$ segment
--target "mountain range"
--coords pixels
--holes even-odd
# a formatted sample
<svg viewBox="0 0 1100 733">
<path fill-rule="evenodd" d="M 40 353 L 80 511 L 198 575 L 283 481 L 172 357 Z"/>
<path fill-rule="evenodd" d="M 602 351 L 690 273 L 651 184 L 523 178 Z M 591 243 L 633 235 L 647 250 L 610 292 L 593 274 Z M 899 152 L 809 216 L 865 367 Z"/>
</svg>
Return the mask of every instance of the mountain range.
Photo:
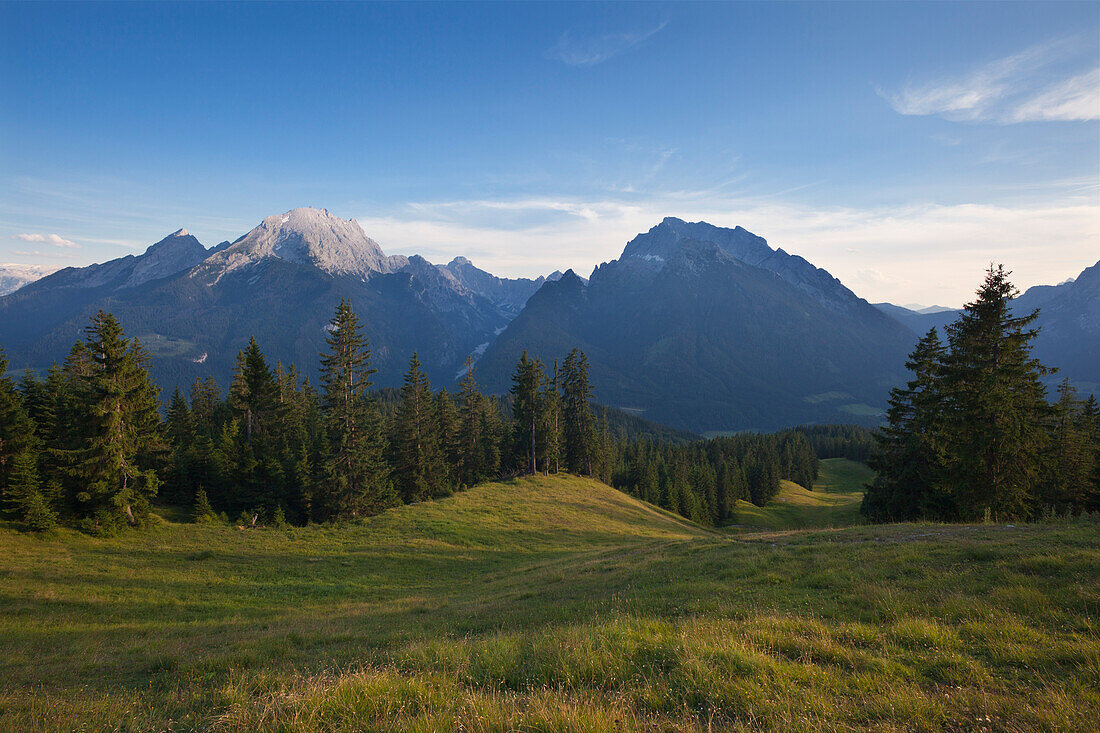
<svg viewBox="0 0 1100 733">
<path fill-rule="evenodd" d="M 182 228 L 141 253 L 86 267 L 59 270 L 0 298 L 0 340 L 14 368 L 42 369 L 64 357 L 96 309 L 110 310 L 151 351 L 153 376 L 167 390 L 211 374 L 226 386 L 238 351 L 255 335 L 265 353 L 314 377 L 328 322 L 339 299 L 347 298 L 358 312 L 372 347 L 378 387 L 397 386 L 415 350 L 436 386 L 452 386 L 468 357 L 477 360 L 477 379 L 494 392 L 507 392 L 513 367 L 523 349 L 549 362 L 577 346 L 588 354 L 596 399 L 649 419 L 694 432 L 769 429 L 805 422 L 878 422 L 889 388 L 905 378 L 904 361 L 918 334 L 955 318 L 955 311 L 868 304 L 827 272 L 739 227 L 731 229 L 668 218 L 629 242 L 618 259 L 602 264 L 586 280 L 571 271 L 532 279 L 495 277 L 461 256 L 442 266 L 418 256 L 387 255 L 357 224 L 321 209 L 303 208 L 268 217 L 239 239 L 207 248 Z M 1019 309 L 1041 306 L 1043 331 L 1035 352 L 1083 385 L 1100 382 L 1100 264 L 1062 285 L 1028 289 L 1017 301 Z"/>
<path fill-rule="evenodd" d="M 225 386 L 238 352 L 253 335 L 269 355 L 313 375 L 329 319 L 341 297 L 351 300 L 371 341 L 379 386 L 398 386 L 411 354 L 417 351 L 433 383 L 450 384 L 467 356 L 486 346 L 545 280 L 495 278 L 462 259 L 440 268 L 419 257 L 387 256 L 354 220 L 341 219 L 322 209 L 303 208 L 267 218 L 241 238 L 208 249 L 182 228 L 141 253 L 82 268 L 66 268 L 27 285 L 0 299 L 0 343 L 6 348 L 13 368 L 29 367 L 40 370 L 63 357 L 80 336 L 89 316 L 100 308 L 113 312 L 131 335 L 139 336 L 153 356 L 152 375 L 166 388 L 188 384 L 196 377 L 212 374 Z"/>
</svg>

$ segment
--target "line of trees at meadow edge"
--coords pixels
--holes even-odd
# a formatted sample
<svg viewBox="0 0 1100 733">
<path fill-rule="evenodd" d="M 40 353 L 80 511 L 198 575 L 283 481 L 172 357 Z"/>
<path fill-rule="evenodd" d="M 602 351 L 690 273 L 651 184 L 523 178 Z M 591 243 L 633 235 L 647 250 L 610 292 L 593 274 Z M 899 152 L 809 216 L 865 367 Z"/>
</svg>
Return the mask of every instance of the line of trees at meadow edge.
<svg viewBox="0 0 1100 733">
<path fill-rule="evenodd" d="M 934 327 L 920 340 L 906 365 L 914 377 L 904 386 L 891 391 L 886 425 L 877 437 L 879 445 L 869 464 L 878 474 L 863 497 L 862 512 L 874 522 L 926 519 L 938 521 L 1019 520 L 1100 510 L 1100 410 L 1094 395 L 1082 401 L 1067 379 L 1060 383 L 1054 403 L 1049 403 L 1041 378 L 1053 372 L 1031 356 L 1032 342 L 1039 330 L 1032 327 L 1039 311 L 1015 316 L 1009 303 L 1018 293 L 1002 266 L 990 267 L 974 302 L 968 303 L 957 320 L 945 328 L 947 341 L 944 345 Z"/>
<path fill-rule="evenodd" d="M 676 446 L 611 434 L 606 411 L 599 419 L 593 410 L 587 358 L 577 349 L 550 370 L 524 352 L 516 367 L 509 397 L 482 395 L 468 363 L 455 399 L 445 389 L 434 393 L 414 353 L 401 390 L 371 391 L 370 350 L 354 311 L 343 301 L 328 326 L 327 352 L 321 355 L 319 391 L 292 367 L 270 366 L 254 339 L 238 355 L 233 381 L 224 397 L 213 378 L 195 380 L 188 399 L 176 388 L 161 418 L 159 392 L 148 376 L 149 357 L 137 339 L 127 339 L 111 314 L 97 313 L 62 365 L 53 365 L 41 381 L 28 370 L 18 382 L 6 374 L 6 361 L 0 356 L 0 512 L 39 530 L 63 521 L 90 532 L 105 533 L 146 520 L 152 503 L 193 506 L 196 519 L 278 524 L 337 521 L 373 515 L 395 505 L 440 497 L 482 481 L 521 473 L 565 471 L 597 477 L 635 495 L 700 522 L 718 524 L 731 518 L 738 498 L 764 503 L 777 493 L 781 476 L 811 485 L 818 466 L 808 439 L 836 441 L 838 436 L 789 431 L 774 436 L 746 435 Z"/>
</svg>

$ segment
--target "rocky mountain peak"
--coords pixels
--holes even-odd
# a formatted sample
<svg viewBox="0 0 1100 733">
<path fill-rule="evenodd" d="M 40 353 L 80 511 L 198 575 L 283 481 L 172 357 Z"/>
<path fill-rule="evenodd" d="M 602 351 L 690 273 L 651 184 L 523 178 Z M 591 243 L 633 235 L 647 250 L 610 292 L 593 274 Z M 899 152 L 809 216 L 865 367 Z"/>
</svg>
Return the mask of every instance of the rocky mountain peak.
<svg viewBox="0 0 1100 733">
<path fill-rule="evenodd" d="M 335 216 L 326 209 L 304 207 L 291 210 L 283 214 L 266 217 L 260 224 L 243 237 L 210 257 L 197 269 L 196 274 L 218 277 L 233 271 L 248 267 L 266 259 L 274 258 L 298 264 L 311 264 L 331 275 L 353 276 L 365 279 L 373 273 L 393 272 L 407 265 L 407 257 L 387 257 L 377 243 L 368 237 L 356 221 Z"/>
</svg>

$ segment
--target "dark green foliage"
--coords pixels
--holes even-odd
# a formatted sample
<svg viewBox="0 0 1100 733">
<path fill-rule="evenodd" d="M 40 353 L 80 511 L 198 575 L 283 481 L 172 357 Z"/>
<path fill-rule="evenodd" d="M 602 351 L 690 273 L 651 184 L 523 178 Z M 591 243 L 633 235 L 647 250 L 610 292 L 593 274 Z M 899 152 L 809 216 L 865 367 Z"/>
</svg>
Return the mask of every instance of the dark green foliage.
<svg viewBox="0 0 1100 733">
<path fill-rule="evenodd" d="M 395 417 L 392 431 L 393 449 L 393 473 L 396 486 L 406 502 L 422 501 L 444 493 L 445 477 L 440 475 L 439 466 L 442 459 L 434 401 L 428 379 L 422 370 L 418 355 L 414 353 L 404 379 L 404 385 L 401 390 L 402 399 Z"/>
<path fill-rule="evenodd" d="M 991 518 L 1016 520 L 1034 518 L 1045 513 L 1077 512 L 1095 507 L 1097 438 L 1094 419 L 1095 401 L 1082 403 L 1068 382 L 1061 384 L 1055 405 L 1048 404 L 1040 378 L 1050 371 L 1031 355 L 1037 310 L 1017 316 L 1010 305 L 1017 292 L 1003 267 L 990 267 L 974 302 L 967 304 L 958 319 L 947 327 L 948 343 L 944 348 L 934 330 L 922 339 L 906 364 L 915 376 L 906 386 L 892 391 L 887 426 L 882 432 L 872 465 L 879 474 L 864 496 L 863 513 L 875 522 L 924 518 L 953 521 L 973 521 Z"/>
<path fill-rule="evenodd" d="M 216 516 L 205 491 L 200 488 L 196 493 L 194 501 L 193 513 L 194 521 L 202 523 L 213 521 Z"/>
<path fill-rule="evenodd" d="M 763 506 L 779 492 L 781 479 L 788 479 L 811 489 L 817 477 L 818 459 L 804 433 L 798 429 L 768 435 L 752 433 L 701 441 L 685 445 L 660 445 L 645 441 L 611 444 L 604 452 L 616 458 L 611 484 L 640 498 L 704 524 L 721 525 L 735 517 L 737 500 L 745 500 Z"/>
<path fill-rule="evenodd" d="M 504 432 L 500 409 L 494 401 L 482 395 L 474 377 L 475 367 L 469 359 L 465 366 L 465 372 L 460 382 L 458 425 L 458 455 L 455 464 L 457 485 L 471 486 L 486 479 L 499 476 L 501 460 L 501 444 Z"/>
<path fill-rule="evenodd" d="M 543 383 L 545 379 L 545 372 L 541 360 L 531 359 L 524 350 L 513 372 L 511 393 L 513 400 L 513 414 L 515 443 L 514 452 L 514 459 L 521 470 L 537 474 L 540 455 L 544 455 L 546 446 L 546 428 L 543 412 Z"/>
<path fill-rule="evenodd" d="M 888 425 L 881 431 L 878 449 L 869 464 L 877 472 L 875 482 L 865 495 L 862 512 L 873 521 L 906 521 L 920 517 L 948 519 L 955 515 L 956 509 L 952 495 L 942 487 L 946 459 L 944 439 L 947 406 L 944 400 L 944 360 L 946 352 L 934 328 L 921 339 L 906 365 L 915 376 L 904 388 L 896 388 L 891 393 L 887 415 Z"/>
<path fill-rule="evenodd" d="M 385 443 L 381 428 L 381 416 L 369 392 L 371 376 L 377 371 L 370 366 L 371 354 L 368 343 L 361 333 L 358 318 L 346 301 L 342 300 L 331 322 L 327 342 L 330 351 L 321 356 L 322 401 L 327 437 L 327 454 L 324 459 L 323 479 L 315 496 L 321 516 L 328 518 L 348 518 L 377 514 L 393 504 L 395 500 L 384 459 Z M 312 471 L 307 450 L 295 467 L 301 481 L 307 481 Z"/>
<path fill-rule="evenodd" d="M 23 396 L 16 389 L 13 381 L 6 373 L 8 363 L 1 348 L 0 350 L 0 491 L 6 486 L 16 457 L 25 451 L 35 447 L 35 429 L 24 402 Z"/>
<path fill-rule="evenodd" d="M 841 425 L 811 425 L 799 426 L 795 429 L 805 435 L 813 451 L 819 459 L 838 458 L 846 458 L 857 462 L 866 463 L 877 448 L 877 431 L 861 426 L 839 424 Z"/>
<path fill-rule="evenodd" d="M 565 464 L 568 470 L 576 474 L 593 475 L 596 461 L 597 439 L 594 416 L 591 409 L 592 394 L 589 378 L 588 360 L 583 352 L 573 349 L 566 358 L 562 366 L 561 380 L 562 396 L 561 405 Z"/>
<path fill-rule="evenodd" d="M 1040 377 L 1049 371 L 1031 356 L 1031 342 L 1038 332 L 1028 326 L 1038 317 L 1038 311 L 1016 317 L 1008 303 L 1019 292 L 1007 279 L 1009 273 L 1000 267 L 991 267 L 975 301 L 966 305 L 958 321 L 947 327 L 949 351 L 945 357 L 944 392 L 951 405 L 945 437 L 947 452 L 946 484 L 955 496 L 960 519 L 979 520 L 987 510 L 1000 517 L 1022 519 L 1032 514 L 1037 500 L 1038 469 L 1046 438 L 1044 420 L 1048 407 Z"/>
<path fill-rule="evenodd" d="M 158 389 L 149 379 L 147 354 L 137 341 L 125 338 L 121 327 L 111 314 L 100 311 L 91 319 L 83 349 L 76 349 L 68 365 L 79 405 L 74 410 L 83 418 L 74 424 L 76 448 L 70 454 L 69 477 L 75 485 L 78 515 L 84 519 L 86 527 L 99 531 L 109 531 L 124 523 L 135 524 L 141 521 L 160 485 L 160 480 L 154 468 L 164 448 L 160 433 Z"/>
<path fill-rule="evenodd" d="M 58 515 L 50 506 L 48 501 L 41 492 L 35 491 L 25 500 L 21 518 L 31 531 L 47 531 L 56 527 L 58 522 Z"/>
<path fill-rule="evenodd" d="M 20 519 L 24 518 L 33 496 L 41 496 L 37 454 L 28 449 L 21 452 L 14 457 L 11 462 L 7 482 L 2 493 L 3 504 L 1 508 L 7 516 Z"/>
</svg>

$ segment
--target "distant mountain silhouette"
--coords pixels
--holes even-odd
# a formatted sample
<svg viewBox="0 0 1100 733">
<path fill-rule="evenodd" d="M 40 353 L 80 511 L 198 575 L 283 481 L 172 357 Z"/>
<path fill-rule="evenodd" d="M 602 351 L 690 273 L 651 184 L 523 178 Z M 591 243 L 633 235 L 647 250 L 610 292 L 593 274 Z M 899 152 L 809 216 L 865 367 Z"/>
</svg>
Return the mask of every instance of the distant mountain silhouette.
<svg viewBox="0 0 1100 733">
<path fill-rule="evenodd" d="M 727 229 L 669 218 L 630 242 L 619 259 L 596 268 L 587 284 L 570 271 L 558 282 L 545 284 L 528 302 L 523 311 L 488 348 L 478 364 L 479 376 L 495 389 L 506 390 L 513 366 L 523 348 L 549 361 L 576 346 L 587 352 L 597 399 L 672 426 L 697 431 L 768 429 L 804 422 L 877 422 L 889 388 L 903 378 L 906 352 L 912 341 L 910 331 L 855 295 L 832 276 L 801 258 L 770 248 L 764 240 L 740 228 Z"/>
</svg>

